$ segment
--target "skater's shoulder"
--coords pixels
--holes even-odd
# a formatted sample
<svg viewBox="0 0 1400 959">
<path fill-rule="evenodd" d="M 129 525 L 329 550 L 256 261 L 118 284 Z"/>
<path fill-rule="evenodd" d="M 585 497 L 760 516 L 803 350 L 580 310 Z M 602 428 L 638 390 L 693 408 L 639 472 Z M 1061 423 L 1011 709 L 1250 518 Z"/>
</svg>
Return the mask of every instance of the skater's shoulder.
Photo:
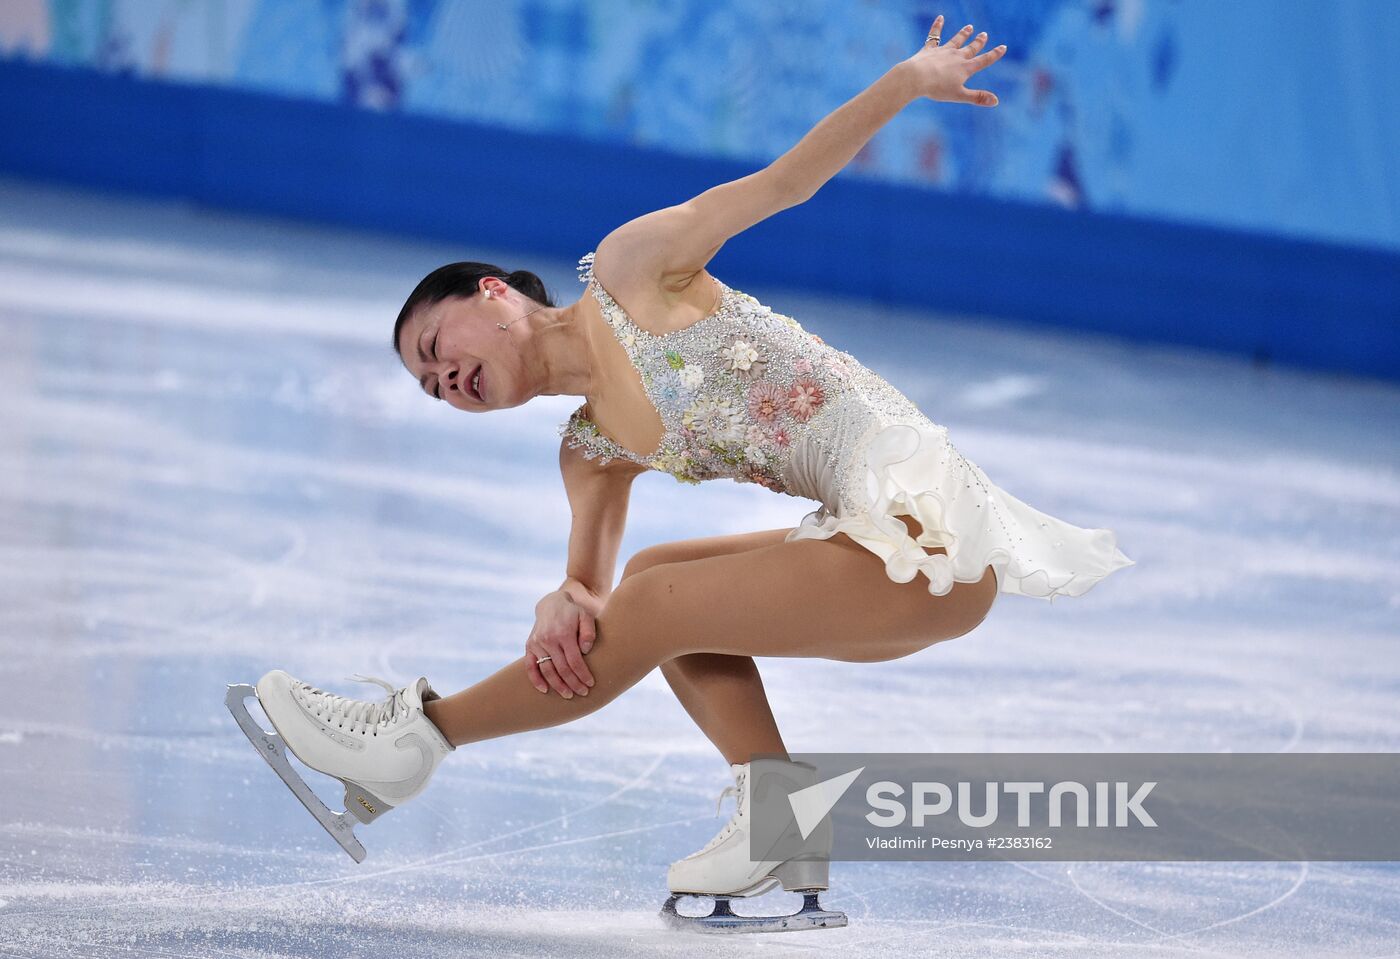
<svg viewBox="0 0 1400 959">
<path fill-rule="evenodd" d="M 719 312 L 728 288 L 703 267 L 683 273 L 667 272 L 663 262 L 650 255 L 648 247 L 635 238 L 615 233 L 603 238 L 596 249 L 579 260 L 580 278 L 608 310 L 619 313 L 644 333 L 659 337 L 678 333 Z"/>
</svg>

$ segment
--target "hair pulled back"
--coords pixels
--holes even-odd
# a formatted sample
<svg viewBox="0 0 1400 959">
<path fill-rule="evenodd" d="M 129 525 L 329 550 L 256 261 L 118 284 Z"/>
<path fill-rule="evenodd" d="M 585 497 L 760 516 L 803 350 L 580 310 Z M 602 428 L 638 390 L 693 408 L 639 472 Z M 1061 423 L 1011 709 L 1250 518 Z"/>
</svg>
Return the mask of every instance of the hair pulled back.
<svg viewBox="0 0 1400 959">
<path fill-rule="evenodd" d="M 536 303 L 549 307 L 556 306 L 538 275 L 526 270 L 519 270 L 508 273 L 491 264 L 464 261 L 448 264 L 437 268 L 422 279 L 410 294 L 399 313 L 393 331 L 391 345 L 397 354 L 400 333 L 408 318 L 421 306 L 435 304 L 451 296 L 470 297 L 477 294 L 481 278 L 494 277 L 504 280 L 510 287 Z"/>
</svg>

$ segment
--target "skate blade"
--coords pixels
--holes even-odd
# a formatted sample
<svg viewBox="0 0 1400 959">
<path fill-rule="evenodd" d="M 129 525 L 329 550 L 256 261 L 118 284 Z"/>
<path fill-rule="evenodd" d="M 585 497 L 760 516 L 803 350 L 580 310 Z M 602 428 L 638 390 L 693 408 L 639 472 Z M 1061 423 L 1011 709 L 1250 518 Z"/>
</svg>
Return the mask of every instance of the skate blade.
<svg viewBox="0 0 1400 959">
<path fill-rule="evenodd" d="M 847 925 L 847 916 L 842 912 L 823 909 L 819 904 L 817 892 L 805 892 L 803 906 L 795 914 L 775 916 L 743 916 L 735 914 L 729 909 L 729 897 L 713 897 L 715 901 L 713 910 L 708 916 L 685 916 L 677 912 L 676 903 L 683 894 L 670 896 L 662 907 L 660 915 L 667 925 L 674 929 L 711 933 L 737 933 L 799 931 L 805 929 L 843 927 Z"/>
<path fill-rule="evenodd" d="M 357 863 L 366 859 L 366 850 L 354 834 L 352 826 L 354 821 L 346 810 L 335 814 L 316 795 L 292 767 L 287 757 L 285 741 L 275 732 L 266 730 L 249 714 L 246 701 L 250 696 L 256 698 L 256 688 L 247 684 L 229 684 L 225 702 L 238 725 L 260 754 L 318 822 Z"/>
</svg>

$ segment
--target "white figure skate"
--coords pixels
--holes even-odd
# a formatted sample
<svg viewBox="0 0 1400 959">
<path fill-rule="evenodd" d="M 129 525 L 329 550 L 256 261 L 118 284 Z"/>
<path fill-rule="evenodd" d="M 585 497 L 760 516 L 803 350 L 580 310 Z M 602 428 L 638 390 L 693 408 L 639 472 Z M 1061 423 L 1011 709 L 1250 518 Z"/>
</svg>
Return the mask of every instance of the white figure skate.
<svg viewBox="0 0 1400 959">
<path fill-rule="evenodd" d="M 707 932 L 765 932 L 846 926 L 846 914 L 821 908 L 817 895 L 829 887 L 829 858 L 832 841 L 830 820 L 825 818 L 803 844 L 803 853 L 790 860 L 762 859 L 762 851 L 751 848 L 751 803 L 753 794 L 767 795 L 772 789 L 782 796 L 814 784 L 816 771 L 810 764 L 776 759 L 758 759 L 746 764 L 731 764 L 735 784 L 721 792 L 720 803 L 726 795 L 737 795 L 734 816 L 703 849 L 671 865 L 667 876 L 671 895 L 661 909 L 662 918 L 670 927 Z M 730 910 L 729 899 L 760 895 L 778 885 L 804 895 L 804 904 L 796 913 L 774 916 L 740 916 Z M 676 903 L 683 896 L 701 896 L 714 899 L 713 912 L 704 916 L 685 916 L 676 911 Z"/>
<path fill-rule="evenodd" d="M 380 684 L 390 693 L 388 699 L 377 703 L 350 699 L 318 690 L 278 669 L 265 674 L 255 688 L 246 684 L 229 685 L 225 702 L 243 732 L 306 808 L 356 862 L 363 861 L 367 853 L 352 831 L 355 820 L 366 824 L 421 793 L 442 758 L 454 749 L 423 712 L 422 703 L 440 698 L 423 678 L 397 691 L 384 680 L 356 676 L 354 680 Z M 333 814 L 291 767 L 286 755 L 287 748 L 306 766 L 340 780 L 345 788 L 345 810 Z M 276 731 L 266 731 L 248 712 L 246 699 L 255 695 Z"/>
</svg>

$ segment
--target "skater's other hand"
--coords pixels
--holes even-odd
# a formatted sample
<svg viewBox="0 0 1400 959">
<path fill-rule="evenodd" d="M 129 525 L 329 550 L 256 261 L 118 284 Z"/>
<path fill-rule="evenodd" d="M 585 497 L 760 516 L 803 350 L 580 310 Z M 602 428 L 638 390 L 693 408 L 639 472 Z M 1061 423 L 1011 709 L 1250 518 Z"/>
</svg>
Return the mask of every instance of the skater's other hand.
<svg viewBox="0 0 1400 959">
<path fill-rule="evenodd" d="M 983 31 L 966 44 L 967 39 L 972 36 L 973 26 L 969 23 L 961 31 L 937 44 L 926 42 L 920 51 L 898 65 L 897 69 L 906 74 L 915 98 L 928 98 L 936 101 L 961 102 L 993 108 L 1000 102 L 994 94 L 986 90 L 969 90 L 964 84 L 974 74 L 1000 59 L 1006 53 L 1006 45 L 1001 45 L 979 55 L 989 36 Z M 929 31 L 930 35 L 941 36 L 944 16 L 938 15 Z"/>
<path fill-rule="evenodd" d="M 536 622 L 526 645 L 526 664 L 531 683 L 543 694 L 552 689 L 568 700 L 575 694 L 584 695 L 595 682 L 582 656 L 592 646 L 596 634 L 594 617 L 561 589 L 543 598 L 536 606 Z M 543 657 L 551 657 L 542 663 L 536 662 Z"/>
</svg>

